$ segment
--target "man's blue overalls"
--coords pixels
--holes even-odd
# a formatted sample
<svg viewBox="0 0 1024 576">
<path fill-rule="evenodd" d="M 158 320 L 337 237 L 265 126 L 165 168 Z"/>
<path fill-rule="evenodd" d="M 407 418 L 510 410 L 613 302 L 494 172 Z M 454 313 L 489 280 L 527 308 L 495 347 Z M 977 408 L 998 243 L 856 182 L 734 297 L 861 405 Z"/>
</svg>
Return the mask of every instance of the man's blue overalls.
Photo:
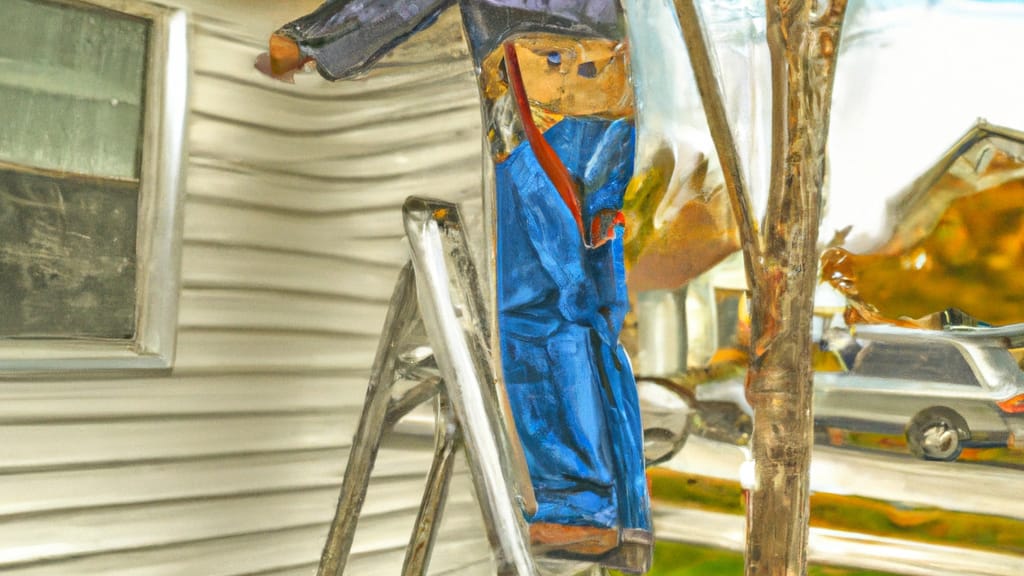
<svg viewBox="0 0 1024 576">
<path fill-rule="evenodd" d="M 651 530 L 638 397 L 630 363 L 618 338 L 628 306 L 623 255 L 623 226 L 616 225 L 612 239 L 596 248 L 586 247 L 570 212 L 524 140 L 496 169 L 497 193 L 497 257 L 498 307 L 502 372 L 538 502 L 538 511 L 528 521 L 572 525 Z M 585 194 L 581 202 L 585 227 L 602 214 L 620 211 L 626 186 L 632 174 L 635 131 L 630 121 L 566 117 L 544 135 Z"/>
</svg>

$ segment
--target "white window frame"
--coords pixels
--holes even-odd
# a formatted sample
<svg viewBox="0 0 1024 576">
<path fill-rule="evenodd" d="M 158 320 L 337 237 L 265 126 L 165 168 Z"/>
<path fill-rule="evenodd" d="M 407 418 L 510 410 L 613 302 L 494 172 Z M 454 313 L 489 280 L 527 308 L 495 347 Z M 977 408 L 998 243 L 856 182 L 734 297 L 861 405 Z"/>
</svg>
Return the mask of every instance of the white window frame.
<svg viewBox="0 0 1024 576">
<path fill-rule="evenodd" d="M 137 0 L 71 0 L 68 4 L 98 7 L 148 20 L 150 24 L 146 64 L 145 91 L 136 247 L 135 333 L 133 339 L 0 339 L 0 377 L 81 372 L 88 374 L 149 371 L 154 374 L 169 371 L 174 362 L 180 290 L 184 167 L 186 159 L 186 132 L 190 75 L 188 18 L 184 10 Z"/>
</svg>

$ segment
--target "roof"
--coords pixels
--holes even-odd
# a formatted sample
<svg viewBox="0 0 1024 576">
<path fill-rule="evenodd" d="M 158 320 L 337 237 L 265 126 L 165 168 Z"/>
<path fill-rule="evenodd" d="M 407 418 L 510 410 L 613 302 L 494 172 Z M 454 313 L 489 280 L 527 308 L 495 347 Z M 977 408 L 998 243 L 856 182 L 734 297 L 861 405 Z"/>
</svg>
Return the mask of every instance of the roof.
<svg viewBox="0 0 1024 576">
<path fill-rule="evenodd" d="M 1020 162 L 1024 162 L 1024 132 L 992 124 L 980 118 L 961 138 L 950 147 L 930 169 L 926 171 L 890 202 L 887 212 L 891 236 L 883 251 L 888 252 L 897 251 L 895 246 L 908 246 L 916 241 L 921 233 L 931 230 L 951 202 L 957 198 L 994 187 L 1007 180 L 1023 177 L 1018 170 L 1005 170 L 990 174 L 990 163 L 997 153 L 1001 153 Z M 953 178 L 962 185 L 939 185 L 940 181 L 948 176 Z"/>
<path fill-rule="evenodd" d="M 932 341 L 964 341 L 982 345 L 986 344 L 1012 348 L 1024 347 L 1024 323 L 1019 323 L 998 327 L 971 327 L 961 326 L 947 327 L 942 330 L 915 329 L 889 325 L 857 325 L 852 327 L 855 335 L 865 335 L 881 340 L 896 340 L 906 337 L 925 342 Z"/>
</svg>

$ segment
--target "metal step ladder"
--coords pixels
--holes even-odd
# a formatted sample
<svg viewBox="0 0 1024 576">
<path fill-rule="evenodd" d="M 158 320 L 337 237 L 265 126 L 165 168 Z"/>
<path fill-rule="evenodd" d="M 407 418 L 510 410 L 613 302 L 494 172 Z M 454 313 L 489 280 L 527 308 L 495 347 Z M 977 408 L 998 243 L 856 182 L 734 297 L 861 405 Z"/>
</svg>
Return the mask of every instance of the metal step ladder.
<svg viewBox="0 0 1024 576">
<path fill-rule="evenodd" d="M 534 576 L 539 572 L 527 542 L 527 530 L 521 510 L 536 508 L 523 457 L 515 432 L 506 423 L 507 402 L 499 396 L 491 360 L 486 309 L 456 204 L 412 197 L 405 202 L 403 213 L 411 260 L 400 273 L 370 376 L 366 400 L 345 473 L 339 502 L 318 570 L 320 576 L 338 576 L 343 573 L 382 437 L 406 414 L 423 403 L 433 400 L 437 417 L 433 462 L 403 567 L 403 576 L 425 574 L 448 492 L 457 447 L 464 446 L 499 575 Z"/>
</svg>

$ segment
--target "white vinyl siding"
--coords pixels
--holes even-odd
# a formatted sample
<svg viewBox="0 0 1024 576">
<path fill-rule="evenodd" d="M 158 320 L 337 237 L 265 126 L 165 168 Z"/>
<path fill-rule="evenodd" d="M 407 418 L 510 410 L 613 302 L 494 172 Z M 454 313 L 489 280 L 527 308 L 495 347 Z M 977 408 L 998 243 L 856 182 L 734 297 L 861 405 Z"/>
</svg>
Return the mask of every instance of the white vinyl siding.
<svg viewBox="0 0 1024 576">
<path fill-rule="evenodd" d="M 193 76 L 179 333 L 175 368 L 167 378 L 0 380 L 0 571 L 5 575 L 313 575 L 333 511 L 390 292 L 405 255 L 399 216 L 402 199 L 411 193 L 471 202 L 470 209 L 479 209 L 480 162 L 479 115 L 470 64 L 461 45 L 457 14 L 450 11 L 429 34 L 452 50 L 405 48 L 368 80 L 333 85 L 305 76 L 295 86 L 269 82 L 252 68 L 273 27 L 313 8 L 316 2 L 174 0 L 170 4 L 191 9 Z M 391 440 L 382 451 L 348 573 L 361 576 L 398 574 L 429 463 L 429 437 L 413 443 Z M 489 551 L 464 464 L 460 464 L 431 573 L 490 574 Z"/>
</svg>

